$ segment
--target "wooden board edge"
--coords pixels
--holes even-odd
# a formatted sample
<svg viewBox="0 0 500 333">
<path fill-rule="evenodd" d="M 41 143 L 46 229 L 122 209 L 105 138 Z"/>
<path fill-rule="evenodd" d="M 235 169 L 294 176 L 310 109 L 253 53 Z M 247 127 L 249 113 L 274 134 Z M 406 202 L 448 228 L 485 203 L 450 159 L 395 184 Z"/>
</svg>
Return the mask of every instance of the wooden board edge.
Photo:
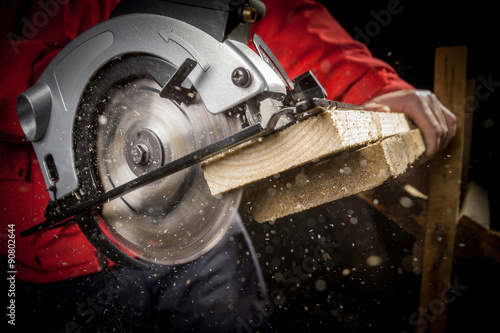
<svg viewBox="0 0 500 333">
<path fill-rule="evenodd" d="M 389 113 L 355 110 L 338 111 L 330 110 L 300 122 L 261 140 L 253 142 L 207 160 L 200 165 L 212 195 L 216 195 L 257 182 L 282 172 L 302 166 L 345 150 L 349 150 L 363 146 L 392 135 L 409 131 L 411 126 L 405 115 L 398 113 Z"/>
<path fill-rule="evenodd" d="M 416 129 L 405 133 L 401 133 L 381 140 L 365 147 L 349 152 L 345 152 L 329 159 L 300 170 L 294 175 L 272 181 L 272 182 L 249 189 L 246 193 L 247 200 L 246 207 L 257 222 L 265 222 L 293 214 L 329 202 L 371 189 L 380 185 L 387 180 L 400 174 L 426 150 L 420 131 Z M 401 152 L 398 159 L 397 151 Z"/>
</svg>

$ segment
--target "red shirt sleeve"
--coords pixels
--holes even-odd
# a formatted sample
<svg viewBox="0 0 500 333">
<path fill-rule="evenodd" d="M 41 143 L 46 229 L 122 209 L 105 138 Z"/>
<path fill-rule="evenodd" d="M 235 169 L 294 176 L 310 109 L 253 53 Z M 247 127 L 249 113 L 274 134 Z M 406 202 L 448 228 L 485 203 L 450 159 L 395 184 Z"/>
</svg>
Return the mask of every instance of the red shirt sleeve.
<svg viewBox="0 0 500 333">
<path fill-rule="evenodd" d="M 292 79 L 308 70 L 312 70 L 327 92 L 329 99 L 359 104 L 384 93 L 402 89 L 412 89 L 412 86 L 400 78 L 392 67 L 380 59 L 374 58 L 365 45 L 354 40 L 331 15 L 325 7 L 313 0 L 266 0 L 266 16 L 252 27 L 252 33 L 258 34 L 268 45 Z"/>
<path fill-rule="evenodd" d="M 41 221 L 48 198 L 39 165 L 31 146 L 25 139 L 17 118 L 15 104 L 18 94 L 32 86 L 55 55 L 70 41 L 84 31 L 109 17 L 118 0 L 95 1 L 91 0 L 70 1 L 63 6 L 57 1 L 34 1 L 25 12 L 23 7 L 26 1 L 16 0 L 0 2 L 0 9 L 6 19 L 0 23 L 0 118 L 0 197 L 0 210 L 2 214 L 2 232 L 6 233 L 9 224 L 15 224 L 16 236 L 16 265 L 18 278 L 34 282 L 51 282 L 98 271 L 96 251 L 87 241 L 76 225 L 59 228 L 24 238 L 20 237 L 19 232 Z M 397 76 L 394 70 L 385 63 L 372 57 L 365 46 L 353 40 L 331 16 L 325 8 L 311 0 L 266 0 L 267 14 L 263 21 L 254 25 L 253 32 L 259 34 L 271 48 L 292 78 L 311 69 L 326 89 L 331 99 L 360 104 L 370 98 L 390 91 L 412 87 Z M 2 242 L 1 255 L 7 256 L 6 242 Z"/>
<path fill-rule="evenodd" d="M 1 23 L 0 48 L 0 102 L 0 141 L 21 143 L 25 138 L 18 121 L 15 106 L 17 95 L 32 86 L 56 54 L 68 43 L 78 35 L 103 20 L 108 18 L 119 0 L 93 1 L 94 0 L 68 1 L 62 6 L 59 1 L 34 1 L 25 9 L 27 1 L 16 0 L 9 2 L 3 0 L 0 4 L 0 10 L 6 19 Z"/>
<path fill-rule="evenodd" d="M 99 270 L 96 250 L 89 243 L 75 224 L 22 238 L 19 233 L 23 230 L 44 220 L 44 211 L 49 199 L 39 164 L 30 143 L 25 138 L 18 121 L 15 105 L 18 94 L 32 86 L 52 59 L 66 44 L 84 31 L 110 16 L 112 10 L 118 2 L 117 0 L 97 1 L 90 0 L 70 1 L 63 5 L 58 1 L 38 1 L 28 2 L 20 0 L 0 2 L 0 9 L 5 19 L 0 24 L 0 120 L 0 188 L 0 205 L 2 234 L 7 235 L 11 225 L 15 231 L 15 263 L 16 277 L 23 280 L 39 283 L 53 282 L 95 272 Z M 7 242 L 2 241 L 0 248 L 1 256 L 9 257 Z M 26 4 L 32 4 L 26 9 Z"/>
</svg>

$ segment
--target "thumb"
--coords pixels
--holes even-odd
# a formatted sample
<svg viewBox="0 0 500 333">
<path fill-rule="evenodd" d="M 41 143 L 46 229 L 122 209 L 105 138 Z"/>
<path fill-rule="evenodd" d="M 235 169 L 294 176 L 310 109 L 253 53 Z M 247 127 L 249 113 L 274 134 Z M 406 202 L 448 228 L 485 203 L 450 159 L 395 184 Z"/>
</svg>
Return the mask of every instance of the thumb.
<svg viewBox="0 0 500 333">
<path fill-rule="evenodd" d="M 367 111 L 384 112 L 391 112 L 390 107 L 386 105 L 377 103 L 375 102 L 368 102 L 362 105 Z"/>
</svg>

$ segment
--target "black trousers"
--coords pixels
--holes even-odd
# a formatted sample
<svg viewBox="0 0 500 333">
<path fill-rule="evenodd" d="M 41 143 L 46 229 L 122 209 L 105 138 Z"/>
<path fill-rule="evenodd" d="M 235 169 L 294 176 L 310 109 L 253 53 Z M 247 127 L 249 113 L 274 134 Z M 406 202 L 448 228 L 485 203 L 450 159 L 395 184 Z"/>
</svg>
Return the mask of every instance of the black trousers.
<svg viewBox="0 0 500 333">
<path fill-rule="evenodd" d="M 249 237 L 239 217 L 238 217 L 224 238 L 217 246 L 204 256 L 187 264 L 176 266 L 165 266 L 155 265 L 152 270 L 144 272 L 136 271 L 121 267 L 112 267 L 99 273 L 60 282 L 47 284 L 34 284 L 17 281 L 16 310 L 16 331 L 31 331 L 33 327 L 37 333 L 48 332 L 227 332 L 242 332 L 265 331 L 267 326 L 266 307 L 268 303 L 264 281 Z"/>
</svg>

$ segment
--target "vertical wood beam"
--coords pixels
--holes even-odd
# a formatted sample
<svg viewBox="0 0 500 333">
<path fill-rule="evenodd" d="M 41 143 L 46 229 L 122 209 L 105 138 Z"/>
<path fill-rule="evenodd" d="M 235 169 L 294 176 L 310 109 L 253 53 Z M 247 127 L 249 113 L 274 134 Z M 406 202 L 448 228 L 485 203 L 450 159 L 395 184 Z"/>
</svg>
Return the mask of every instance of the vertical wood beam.
<svg viewBox="0 0 500 333">
<path fill-rule="evenodd" d="M 455 137 L 447 148 L 436 155 L 432 161 L 431 166 L 428 214 L 424 239 L 423 263 L 419 310 L 418 332 L 445 332 L 446 316 L 450 287 L 453 282 L 451 274 L 452 269 L 456 230 L 459 214 L 464 138 L 464 121 L 466 90 L 466 66 L 467 52 L 466 47 L 440 47 L 436 51 L 434 86 L 434 92 L 445 106 L 455 113 L 457 120 L 457 132 Z"/>
<path fill-rule="evenodd" d="M 470 167 L 471 153 L 473 129 L 473 122 L 475 105 L 475 101 L 476 79 L 467 79 L 466 84 L 466 98 L 464 108 L 465 109 L 464 116 L 464 153 L 462 167 L 462 191 L 464 186 L 469 182 L 469 171 Z"/>
</svg>

